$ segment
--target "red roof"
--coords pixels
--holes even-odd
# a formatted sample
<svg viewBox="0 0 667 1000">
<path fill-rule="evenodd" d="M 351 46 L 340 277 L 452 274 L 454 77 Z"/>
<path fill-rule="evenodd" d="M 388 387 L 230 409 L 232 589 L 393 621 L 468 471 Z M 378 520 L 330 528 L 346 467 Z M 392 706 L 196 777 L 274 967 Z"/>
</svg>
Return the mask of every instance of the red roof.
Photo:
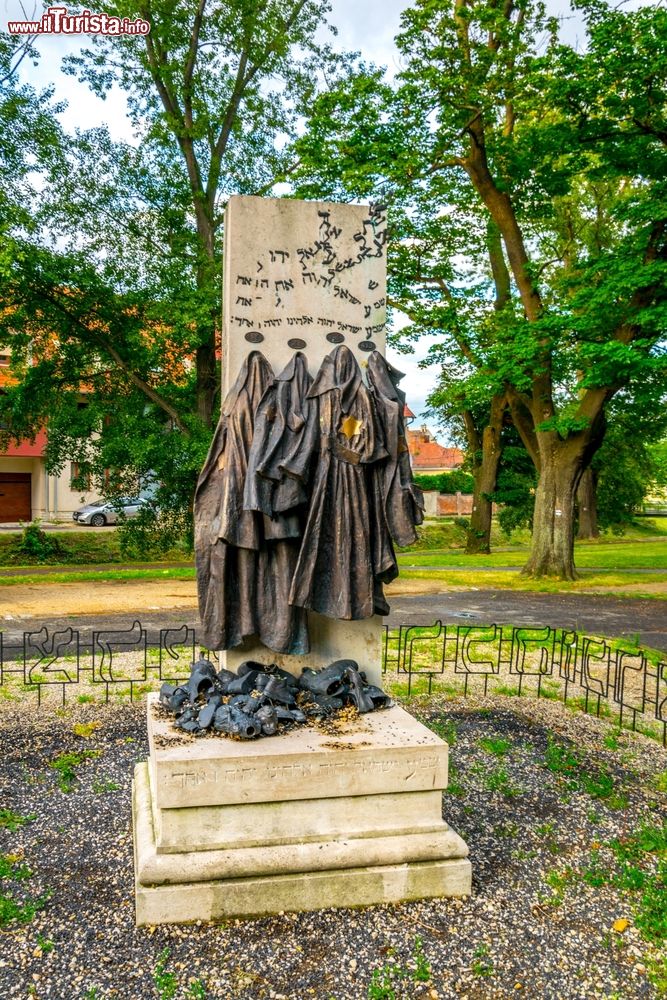
<svg viewBox="0 0 667 1000">
<path fill-rule="evenodd" d="M 454 469 L 459 467 L 463 464 L 464 458 L 463 452 L 457 448 L 446 447 L 438 443 L 425 427 L 420 430 L 411 430 L 407 431 L 408 444 L 412 462 L 412 466 L 415 471 L 442 470 Z"/>
<path fill-rule="evenodd" d="M 17 444 L 10 444 L 4 451 L 0 453 L 0 457 L 42 457 L 45 453 L 47 441 L 46 431 L 40 430 L 36 436 L 34 442 L 25 440 L 21 441 Z"/>
<path fill-rule="evenodd" d="M 47 438 L 45 430 L 40 430 L 36 436 L 34 442 L 25 440 L 21 441 L 16 444 L 10 444 L 4 451 L 0 452 L 0 457 L 42 457 L 46 451 Z M 12 385 L 16 383 L 16 379 L 3 364 L 0 368 L 0 387 L 7 385 Z"/>
</svg>

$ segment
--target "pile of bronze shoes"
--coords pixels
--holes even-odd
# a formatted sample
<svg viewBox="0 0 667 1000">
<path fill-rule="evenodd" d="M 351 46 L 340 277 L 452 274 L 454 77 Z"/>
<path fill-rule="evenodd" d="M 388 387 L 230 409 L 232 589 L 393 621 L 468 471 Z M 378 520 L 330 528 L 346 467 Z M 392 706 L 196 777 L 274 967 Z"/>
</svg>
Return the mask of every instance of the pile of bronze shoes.
<svg viewBox="0 0 667 1000">
<path fill-rule="evenodd" d="M 179 686 L 163 683 L 159 697 L 160 703 L 176 716 L 175 727 L 196 736 L 213 731 L 248 739 L 276 734 L 281 726 L 307 722 L 308 718 L 329 716 L 350 704 L 363 713 L 390 706 L 390 699 L 381 689 L 369 683 L 355 661 L 347 659 L 338 660 L 319 670 L 305 668 L 299 679 L 276 666 L 247 661 L 240 665 L 237 674 L 223 669 L 217 671 L 210 661 L 202 659 L 194 663 L 187 683 Z"/>
</svg>

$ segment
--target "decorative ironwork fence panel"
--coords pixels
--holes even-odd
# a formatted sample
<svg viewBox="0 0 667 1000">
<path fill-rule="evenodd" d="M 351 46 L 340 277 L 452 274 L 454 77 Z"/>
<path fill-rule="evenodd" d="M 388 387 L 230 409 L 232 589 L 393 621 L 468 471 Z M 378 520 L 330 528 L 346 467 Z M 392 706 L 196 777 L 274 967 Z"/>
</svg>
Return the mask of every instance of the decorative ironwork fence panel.
<svg viewBox="0 0 667 1000">
<path fill-rule="evenodd" d="M 384 629 L 383 671 L 398 682 L 407 681 L 406 694 L 412 694 L 419 683 L 431 694 L 434 689 L 462 695 L 502 693 L 577 700 L 583 709 L 599 715 L 615 712 L 621 725 L 659 727 L 663 742 L 667 746 L 667 655 L 631 647 L 620 641 L 545 626 L 479 625 L 445 625 L 438 620 L 429 626 L 405 625 Z M 128 628 L 116 630 L 68 628 L 50 631 L 46 626 L 17 635 L 0 634 L 0 687 L 8 693 L 11 686 L 22 696 L 35 693 L 40 704 L 47 692 L 55 692 L 64 705 L 68 691 L 75 691 L 82 700 L 100 693 L 106 701 L 117 694 L 128 695 L 131 699 L 165 680 L 175 684 L 186 679 L 198 651 L 196 629 L 190 625 L 165 628 L 145 627 L 138 619 Z"/>
</svg>

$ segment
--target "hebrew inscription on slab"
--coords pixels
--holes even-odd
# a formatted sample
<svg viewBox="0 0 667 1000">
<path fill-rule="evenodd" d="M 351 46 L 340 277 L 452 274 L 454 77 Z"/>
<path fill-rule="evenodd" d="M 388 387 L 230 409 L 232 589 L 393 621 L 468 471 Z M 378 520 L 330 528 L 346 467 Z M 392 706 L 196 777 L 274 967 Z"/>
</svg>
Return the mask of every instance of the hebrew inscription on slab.
<svg viewBox="0 0 667 1000">
<path fill-rule="evenodd" d="M 387 215 L 383 205 L 354 205 L 234 196 L 227 207 L 224 291 L 224 343 L 228 345 L 225 383 L 228 388 L 230 373 L 236 373 L 245 355 L 257 344 L 278 372 L 295 350 L 305 350 L 312 371 L 335 344 L 344 343 L 354 351 L 361 363 L 376 346 L 383 353 L 386 333 L 386 259 Z"/>
</svg>

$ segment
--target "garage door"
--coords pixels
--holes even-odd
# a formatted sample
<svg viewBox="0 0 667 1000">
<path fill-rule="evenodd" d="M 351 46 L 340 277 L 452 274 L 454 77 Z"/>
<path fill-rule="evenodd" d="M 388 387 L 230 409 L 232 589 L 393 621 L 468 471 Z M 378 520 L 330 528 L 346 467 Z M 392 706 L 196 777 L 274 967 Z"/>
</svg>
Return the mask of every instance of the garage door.
<svg viewBox="0 0 667 1000">
<path fill-rule="evenodd" d="M 31 475 L 20 473 L 0 473 L 0 523 L 31 520 Z"/>
</svg>

